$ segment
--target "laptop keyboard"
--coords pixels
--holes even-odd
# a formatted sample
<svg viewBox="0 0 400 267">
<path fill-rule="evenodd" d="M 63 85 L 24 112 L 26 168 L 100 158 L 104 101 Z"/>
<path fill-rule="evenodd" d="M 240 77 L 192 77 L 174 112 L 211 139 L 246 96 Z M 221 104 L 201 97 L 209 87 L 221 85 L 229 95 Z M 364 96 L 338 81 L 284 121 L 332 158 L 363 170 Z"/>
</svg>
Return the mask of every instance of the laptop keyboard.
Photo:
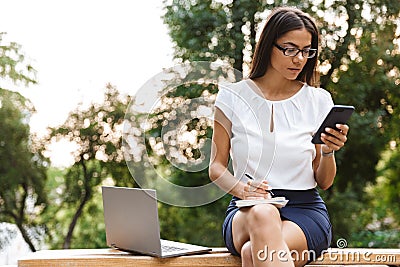
<svg viewBox="0 0 400 267">
<path fill-rule="evenodd" d="M 185 250 L 184 248 L 172 246 L 164 245 L 162 245 L 161 248 L 163 253 L 168 252 L 176 252 L 180 251 Z"/>
</svg>

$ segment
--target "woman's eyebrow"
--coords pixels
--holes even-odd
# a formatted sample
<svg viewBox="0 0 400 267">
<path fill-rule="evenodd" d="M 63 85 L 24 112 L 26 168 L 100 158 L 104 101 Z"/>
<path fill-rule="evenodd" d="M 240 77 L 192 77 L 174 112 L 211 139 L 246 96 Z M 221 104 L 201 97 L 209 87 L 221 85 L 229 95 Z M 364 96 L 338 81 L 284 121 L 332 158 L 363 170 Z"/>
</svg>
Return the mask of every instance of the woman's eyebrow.
<svg viewBox="0 0 400 267">
<path fill-rule="evenodd" d="M 294 47 L 299 48 L 299 46 L 291 42 L 284 42 L 283 44 L 294 46 Z M 310 45 L 305 46 L 302 48 L 307 48 L 311 47 L 311 43 Z"/>
</svg>

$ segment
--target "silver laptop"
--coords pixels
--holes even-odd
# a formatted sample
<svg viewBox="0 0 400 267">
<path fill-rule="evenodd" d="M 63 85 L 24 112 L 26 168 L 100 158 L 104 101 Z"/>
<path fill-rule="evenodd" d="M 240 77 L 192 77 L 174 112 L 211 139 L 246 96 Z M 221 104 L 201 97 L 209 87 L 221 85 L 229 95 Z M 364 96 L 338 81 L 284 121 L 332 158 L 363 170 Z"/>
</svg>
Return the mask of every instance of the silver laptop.
<svg viewBox="0 0 400 267">
<path fill-rule="evenodd" d="M 210 251 L 211 249 L 206 247 L 160 239 L 160 232 L 156 191 L 152 189 L 145 189 L 121 187 L 103 186 L 102 189 L 103 203 L 107 245 L 114 248 L 127 251 L 133 251 L 148 255 L 160 257 L 170 257 Z"/>
</svg>

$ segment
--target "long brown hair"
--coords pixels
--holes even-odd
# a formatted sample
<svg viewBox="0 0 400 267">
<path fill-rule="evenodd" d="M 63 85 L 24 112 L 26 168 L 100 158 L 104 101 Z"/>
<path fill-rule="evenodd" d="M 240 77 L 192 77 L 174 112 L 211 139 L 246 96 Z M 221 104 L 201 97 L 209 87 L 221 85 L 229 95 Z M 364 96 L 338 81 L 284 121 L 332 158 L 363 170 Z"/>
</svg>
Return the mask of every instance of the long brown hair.
<svg viewBox="0 0 400 267">
<path fill-rule="evenodd" d="M 289 7 L 281 7 L 274 10 L 273 11 L 268 18 L 256 46 L 250 70 L 249 77 L 251 79 L 257 78 L 263 76 L 270 64 L 271 52 L 275 42 L 278 39 L 286 33 L 293 30 L 305 29 L 312 34 L 311 48 L 319 49 L 319 34 L 315 23 L 309 15 L 295 8 Z M 316 55 L 315 57 L 308 59 L 303 69 L 295 80 L 305 82 L 310 85 L 315 85 L 318 81 L 318 76 L 316 68 L 318 58 Z"/>
</svg>

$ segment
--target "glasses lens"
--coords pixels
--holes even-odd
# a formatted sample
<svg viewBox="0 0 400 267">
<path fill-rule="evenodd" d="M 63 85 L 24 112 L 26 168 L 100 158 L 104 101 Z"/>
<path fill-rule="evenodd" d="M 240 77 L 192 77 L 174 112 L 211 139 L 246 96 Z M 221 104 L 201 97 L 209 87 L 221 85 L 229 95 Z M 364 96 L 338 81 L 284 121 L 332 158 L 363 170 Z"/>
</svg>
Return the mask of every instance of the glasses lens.
<svg viewBox="0 0 400 267">
<path fill-rule="evenodd" d="M 309 49 L 307 50 L 306 50 L 303 52 L 305 57 L 310 58 L 314 57 L 316 54 L 317 50 L 315 49 Z"/>
<path fill-rule="evenodd" d="M 284 54 L 288 56 L 296 56 L 298 54 L 299 50 L 300 49 L 294 48 L 286 48 L 284 52 L 285 52 Z"/>
</svg>

